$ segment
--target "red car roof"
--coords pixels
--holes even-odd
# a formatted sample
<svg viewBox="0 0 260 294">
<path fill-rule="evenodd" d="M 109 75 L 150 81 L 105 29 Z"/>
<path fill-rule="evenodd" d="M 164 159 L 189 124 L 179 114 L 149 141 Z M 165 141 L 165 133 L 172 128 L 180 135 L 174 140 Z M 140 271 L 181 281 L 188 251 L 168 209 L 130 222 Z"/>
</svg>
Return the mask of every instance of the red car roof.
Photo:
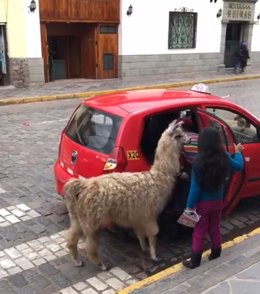
<svg viewBox="0 0 260 294">
<path fill-rule="evenodd" d="M 229 105 L 234 103 L 231 102 L 210 94 L 188 90 L 159 89 L 150 89 L 148 90 L 144 90 L 122 91 L 104 95 L 96 96 L 84 101 L 85 104 L 91 107 L 97 108 L 101 110 L 108 111 L 118 115 L 124 116 L 128 113 L 132 113 L 141 111 L 157 109 L 163 109 L 169 107 L 175 107 L 189 105 L 197 105 L 201 103 L 205 102 L 205 99 L 210 100 L 218 105 L 220 101 L 221 103 Z"/>
</svg>

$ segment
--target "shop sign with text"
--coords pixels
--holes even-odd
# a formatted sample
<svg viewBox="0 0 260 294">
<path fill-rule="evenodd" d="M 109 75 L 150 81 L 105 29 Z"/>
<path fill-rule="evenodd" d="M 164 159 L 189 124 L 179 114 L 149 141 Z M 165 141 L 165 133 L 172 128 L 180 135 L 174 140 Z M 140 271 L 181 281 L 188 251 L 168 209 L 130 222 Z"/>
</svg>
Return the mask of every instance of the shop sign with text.
<svg viewBox="0 0 260 294">
<path fill-rule="evenodd" d="M 254 7 L 255 5 L 251 3 L 235 2 L 226 2 L 225 9 L 225 15 L 228 20 L 245 21 L 253 21 L 254 15 Z"/>
</svg>

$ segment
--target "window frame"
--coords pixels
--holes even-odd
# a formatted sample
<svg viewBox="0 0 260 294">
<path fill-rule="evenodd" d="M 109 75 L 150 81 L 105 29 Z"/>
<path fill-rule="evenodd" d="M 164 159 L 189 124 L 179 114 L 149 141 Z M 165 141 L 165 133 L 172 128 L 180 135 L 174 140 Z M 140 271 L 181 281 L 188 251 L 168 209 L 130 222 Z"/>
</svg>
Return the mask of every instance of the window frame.
<svg viewBox="0 0 260 294">
<path fill-rule="evenodd" d="M 206 111 L 207 112 L 223 121 L 229 128 L 231 131 L 235 142 L 237 143 L 248 144 L 252 144 L 259 143 L 260 141 L 258 137 L 258 133 L 257 126 L 246 116 L 240 112 L 238 112 L 235 110 L 223 107 L 219 107 L 208 105 L 204 107 Z M 222 111 L 225 111 L 234 115 L 234 116 L 233 120 L 236 116 L 239 116 L 244 119 L 247 121 L 245 122 L 249 122 L 251 126 L 255 129 L 255 140 L 253 136 L 251 141 L 249 141 L 239 140 L 239 138 L 237 134 L 235 133 L 234 126 L 230 125 L 222 116 L 217 115 L 213 112 L 209 111 L 209 109 L 214 109 Z M 241 133 L 241 136 L 242 136 L 246 134 L 242 132 L 239 132 L 243 129 L 242 128 L 241 126 L 241 130 L 237 130 L 237 133 Z M 246 128 L 245 126 L 245 128 L 244 131 Z M 242 137 L 240 137 L 240 138 L 241 139 Z"/>
<path fill-rule="evenodd" d="M 114 54 L 112 53 L 103 53 L 103 71 L 109 71 L 114 69 Z"/>
<path fill-rule="evenodd" d="M 184 10 L 180 10 L 182 11 L 170 11 L 169 14 L 169 18 L 168 37 L 168 48 L 169 50 L 176 49 L 192 49 L 196 48 L 197 35 L 197 31 L 198 13 L 196 12 L 192 12 Z M 183 44 L 178 43 L 178 46 L 174 47 L 176 46 L 172 45 L 172 38 L 173 34 L 172 29 L 174 21 L 174 15 L 179 15 L 180 17 L 181 13 L 183 15 L 192 15 L 193 17 L 194 23 L 192 31 L 192 46 L 185 46 L 178 47 Z"/>
<path fill-rule="evenodd" d="M 181 106 L 181 107 L 165 109 L 165 110 L 150 113 L 143 117 L 142 126 L 142 130 L 139 144 L 141 152 L 149 165 L 153 164 L 155 152 L 156 148 L 157 148 L 157 144 L 162 134 L 172 120 L 176 119 L 181 121 L 185 118 L 179 116 L 182 112 L 187 111 L 191 113 L 193 117 L 191 119 L 192 123 L 192 128 L 188 130 L 188 129 L 184 130 L 185 132 L 199 134 L 199 123 L 197 115 L 196 117 L 196 112 L 197 106 Z M 151 120 L 158 120 L 159 124 L 154 124 L 155 129 L 153 127 L 151 133 L 150 124 Z M 152 137 L 152 140 L 149 139 Z"/>
<path fill-rule="evenodd" d="M 117 30 L 117 25 L 111 24 L 101 24 L 99 27 L 99 33 L 102 34 L 117 34 L 118 28 Z"/>
<path fill-rule="evenodd" d="M 64 131 L 65 135 L 69 137 L 71 140 L 85 148 L 105 154 L 110 154 L 114 147 L 114 146 L 120 126 L 122 122 L 122 117 L 102 111 L 98 109 L 88 106 L 84 104 L 80 104 L 73 114 L 66 127 Z M 104 127 L 112 125 L 107 131 L 107 135 L 106 133 L 101 134 L 97 132 L 98 127 Z M 107 117 L 111 120 L 112 124 L 108 124 L 106 121 Z M 104 140 L 104 144 L 100 144 L 100 139 Z M 102 116 L 103 123 L 98 116 Z M 98 138 L 99 142 L 94 140 Z"/>
</svg>

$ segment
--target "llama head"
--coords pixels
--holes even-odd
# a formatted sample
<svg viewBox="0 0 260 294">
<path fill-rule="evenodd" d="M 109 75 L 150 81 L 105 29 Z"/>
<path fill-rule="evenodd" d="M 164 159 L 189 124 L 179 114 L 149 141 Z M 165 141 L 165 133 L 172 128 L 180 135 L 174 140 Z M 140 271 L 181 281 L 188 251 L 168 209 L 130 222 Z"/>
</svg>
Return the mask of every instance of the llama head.
<svg viewBox="0 0 260 294">
<path fill-rule="evenodd" d="M 244 118 L 239 115 L 238 115 L 234 117 L 234 120 L 237 121 L 237 126 L 242 128 L 244 131 L 246 128 L 250 128 L 250 123 Z"/>
<path fill-rule="evenodd" d="M 154 170 L 173 175 L 178 173 L 180 168 L 179 159 L 182 148 L 184 143 L 188 142 L 188 136 L 184 132 L 182 126 L 183 122 L 175 120 L 170 123 L 167 129 L 162 133 L 161 137 L 158 142 L 157 148 L 155 154 L 154 162 L 152 168 Z"/>
<path fill-rule="evenodd" d="M 183 121 L 179 121 L 175 120 L 172 122 L 171 122 L 165 132 L 169 137 L 170 140 L 175 140 L 178 145 L 180 145 L 180 148 L 184 143 L 188 143 L 189 137 L 184 133 L 182 125 L 183 125 Z"/>
</svg>

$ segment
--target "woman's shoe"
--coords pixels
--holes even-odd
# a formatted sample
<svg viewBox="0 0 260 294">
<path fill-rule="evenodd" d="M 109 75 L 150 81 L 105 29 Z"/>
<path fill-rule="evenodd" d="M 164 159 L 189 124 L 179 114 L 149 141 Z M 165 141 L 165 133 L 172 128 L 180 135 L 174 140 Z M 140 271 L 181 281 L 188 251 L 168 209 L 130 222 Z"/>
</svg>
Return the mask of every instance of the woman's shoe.
<svg viewBox="0 0 260 294">
<path fill-rule="evenodd" d="M 197 253 L 193 252 L 190 259 L 189 260 L 185 260 L 183 261 L 183 265 L 188 268 L 193 269 L 200 266 L 201 260 L 202 253 L 201 255 L 201 253 Z"/>
<path fill-rule="evenodd" d="M 220 257 L 221 253 L 221 248 L 216 248 L 218 249 L 212 249 L 210 255 L 208 257 L 209 260 L 212 260 L 217 258 Z"/>
</svg>

